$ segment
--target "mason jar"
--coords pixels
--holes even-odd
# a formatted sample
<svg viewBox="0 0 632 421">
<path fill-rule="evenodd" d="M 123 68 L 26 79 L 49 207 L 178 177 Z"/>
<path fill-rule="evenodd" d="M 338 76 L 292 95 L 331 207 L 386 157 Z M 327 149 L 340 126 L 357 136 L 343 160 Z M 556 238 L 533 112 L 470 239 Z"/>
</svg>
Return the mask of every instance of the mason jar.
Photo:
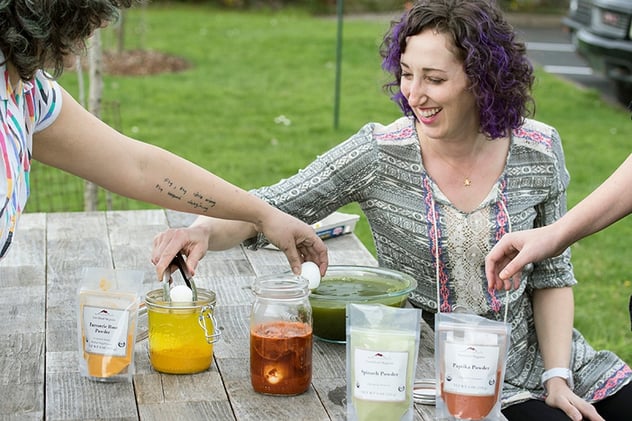
<svg viewBox="0 0 632 421">
<path fill-rule="evenodd" d="M 254 283 L 252 289 L 255 295 L 250 317 L 250 360 L 251 382 L 255 392 L 273 395 L 296 395 L 305 392 L 311 384 L 312 372 L 312 312 L 309 300 L 309 282 L 304 278 L 288 274 L 260 277 Z"/>
<path fill-rule="evenodd" d="M 150 363 L 156 371 L 173 374 L 190 374 L 207 370 L 211 365 L 213 358 L 213 345 L 219 338 L 214 312 L 216 301 L 215 292 L 201 288 L 197 288 L 197 300 L 189 303 L 168 302 L 164 300 L 163 288 L 147 292 L 145 300 L 148 323 L 148 332 Z"/>
</svg>

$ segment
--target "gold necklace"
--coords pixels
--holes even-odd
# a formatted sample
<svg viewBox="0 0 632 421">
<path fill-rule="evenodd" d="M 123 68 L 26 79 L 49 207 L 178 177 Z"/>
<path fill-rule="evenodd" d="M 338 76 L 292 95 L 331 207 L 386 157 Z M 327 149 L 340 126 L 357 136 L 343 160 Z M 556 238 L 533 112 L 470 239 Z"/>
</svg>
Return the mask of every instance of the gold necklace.
<svg viewBox="0 0 632 421">
<path fill-rule="evenodd" d="M 438 158 L 451 167 L 461 174 L 464 177 L 463 182 L 463 186 L 467 188 L 471 186 L 472 185 L 472 181 L 471 176 L 466 175 L 456 166 L 451 163 L 447 160 L 443 158 L 440 154 L 435 151 L 436 154 Z M 476 162 L 472 165 L 473 168 Z"/>
<path fill-rule="evenodd" d="M 438 151 L 434 150 L 433 151 L 438 158 L 446 164 L 455 170 L 463 176 L 463 185 L 466 189 L 472 186 L 472 179 L 471 175 L 467 175 L 467 174 L 460 170 L 460 168 L 453 164 L 442 156 Z M 475 160 L 472 164 L 470 169 L 467 173 L 471 173 L 473 168 L 475 167 L 477 162 L 478 162 L 479 156 L 477 155 Z M 428 144 L 430 149 L 432 149 L 426 136 L 424 134 L 422 138 Z M 477 152 L 475 150 L 474 154 Z"/>
</svg>

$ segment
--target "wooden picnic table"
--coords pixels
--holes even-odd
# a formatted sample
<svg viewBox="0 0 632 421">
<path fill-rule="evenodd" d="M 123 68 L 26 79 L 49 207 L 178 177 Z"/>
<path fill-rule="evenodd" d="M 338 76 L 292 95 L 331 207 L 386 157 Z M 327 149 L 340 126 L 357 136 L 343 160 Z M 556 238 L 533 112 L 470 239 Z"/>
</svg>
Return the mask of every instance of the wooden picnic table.
<svg viewBox="0 0 632 421">
<path fill-rule="evenodd" d="M 213 290 L 217 296 L 217 305 L 214 313 L 223 336 L 214 348 L 214 362 L 206 372 L 190 375 L 169 375 L 156 372 L 150 365 L 146 339 L 135 345 L 135 375 L 132 383 L 102 383 L 80 376 L 77 333 L 77 292 L 84 267 L 135 269 L 145 271 L 144 292 L 160 288 L 150 257 L 153 236 L 167 228 L 188 225 L 194 216 L 163 210 L 124 211 L 26 214 L 22 216 L 15 242 L 5 259 L 0 262 L 0 319 L 2 323 L 0 354 L 0 420 L 94 420 L 98 419 L 139 420 L 344 420 L 346 412 L 346 365 L 345 346 L 316 340 L 314 344 L 312 385 L 306 393 L 291 397 L 268 396 L 254 392 L 250 384 L 249 363 L 249 313 L 253 295 L 248 288 L 257 276 L 285 272 L 289 268 L 284 254 L 276 250 L 253 251 L 238 247 L 222 252 L 209 252 L 199 265 L 195 279 L 198 287 Z M 376 261 L 353 233 L 327 240 L 332 265 L 376 265 Z M 423 321 L 416 378 L 434 378 L 433 346 L 434 336 Z M 415 420 L 434 420 L 435 406 L 415 404 Z"/>
</svg>

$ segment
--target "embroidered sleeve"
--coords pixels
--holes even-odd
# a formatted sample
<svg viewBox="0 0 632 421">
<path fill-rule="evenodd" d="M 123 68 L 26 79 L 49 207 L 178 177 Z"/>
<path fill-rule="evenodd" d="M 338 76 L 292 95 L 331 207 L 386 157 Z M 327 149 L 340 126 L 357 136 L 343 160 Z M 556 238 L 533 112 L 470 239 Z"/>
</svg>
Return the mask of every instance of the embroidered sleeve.
<svg viewBox="0 0 632 421">
<path fill-rule="evenodd" d="M 361 200 L 375 178 L 378 157 L 377 148 L 373 133 L 374 124 L 367 124 L 355 135 L 316 158 L 313 162 L 293 176 L 280 181 L 274 185 L 253 190 L 252 193 L 280 209 L 310 224 L 314 223 L 349 203 Z M 245 242 L 246 246 L 255 249 L 266 244 L 266 239 L 262 234 Z"/>
<path fill-rule="evenodd" d="M 550 194 L 537 208 L 537 217 L 535 221 L 535 227 L 551 224 L 562 216 L 566 211 L 566 191 L 570 181 L 570 177 L 566 167 L 563 149 L 560 137 L 556 130 L 552 129 L 551 136 L 552 140 L 553 164 L 553 180 L 550 187 Z M 535 288 L 544 288 L 570 286 L 576 284 L 571 263 L 571 253 L 569 248 L 561 255 L 535 264 L 529 285 Z"/>
</svg>

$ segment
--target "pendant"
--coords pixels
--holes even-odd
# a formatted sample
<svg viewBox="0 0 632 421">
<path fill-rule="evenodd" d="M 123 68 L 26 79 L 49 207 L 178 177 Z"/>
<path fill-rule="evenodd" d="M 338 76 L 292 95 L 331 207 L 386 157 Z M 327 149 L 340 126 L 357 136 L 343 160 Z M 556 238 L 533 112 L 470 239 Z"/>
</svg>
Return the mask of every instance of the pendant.
<svg viewBox="0 0 632 421">
<path fill-rule="evenodd" d="M 470 187 L 472 183 L 470 179 L 468 178 L 470 177 L 465 177 L 463 184 L 464 184 L 464 187 Z"/>
</svg>

